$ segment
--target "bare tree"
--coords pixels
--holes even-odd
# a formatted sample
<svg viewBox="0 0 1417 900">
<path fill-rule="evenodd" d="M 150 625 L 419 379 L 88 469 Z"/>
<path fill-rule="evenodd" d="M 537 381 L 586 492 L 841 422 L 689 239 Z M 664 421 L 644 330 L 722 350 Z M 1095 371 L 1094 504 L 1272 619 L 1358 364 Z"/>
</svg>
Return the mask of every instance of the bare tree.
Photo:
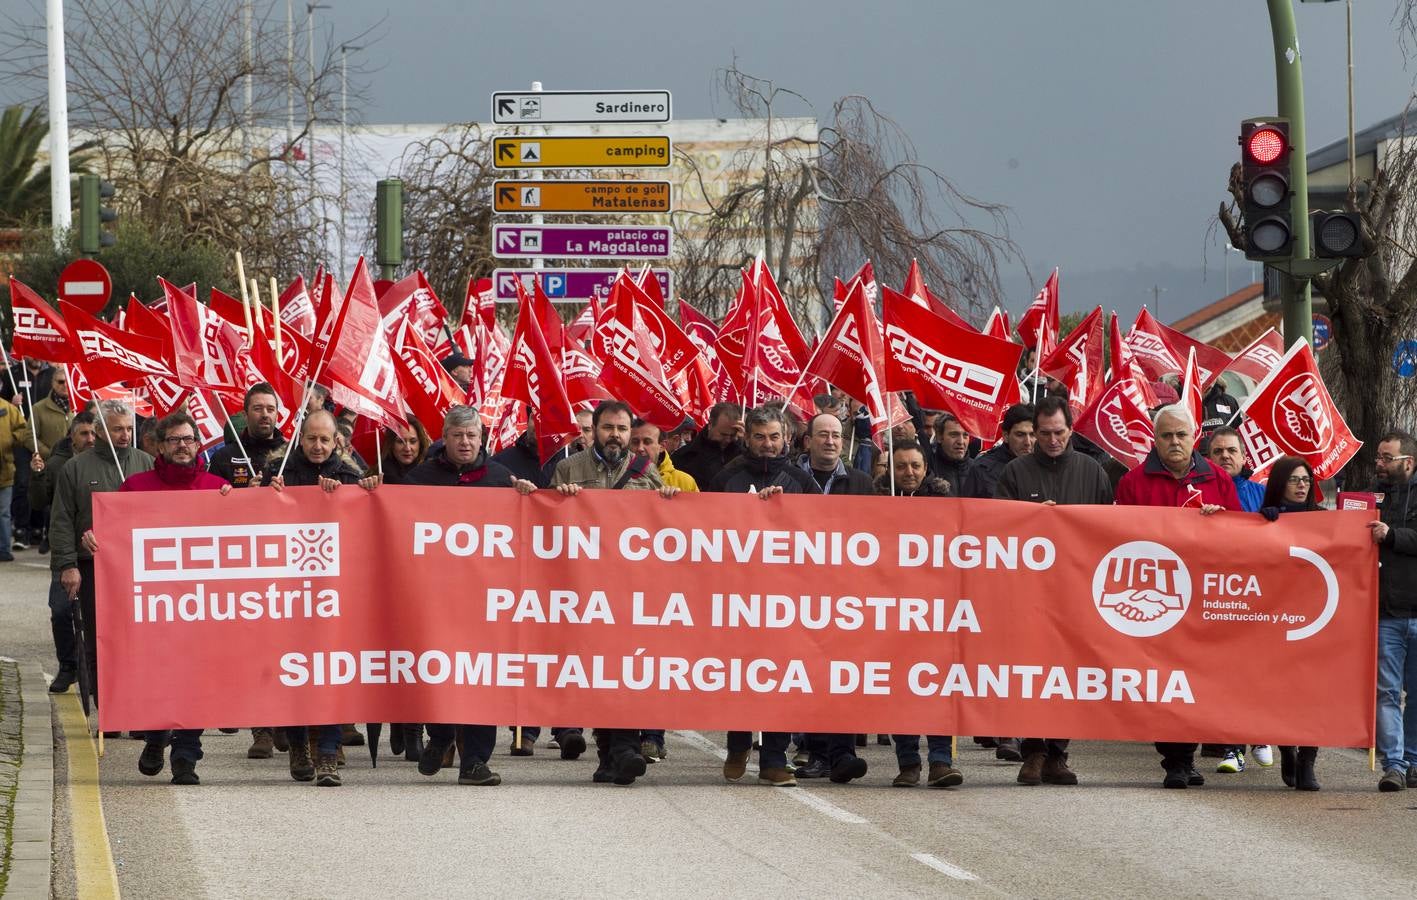
<svg viewBox="0 0 1417 900">
<path fill-rule="evenodd" d="M 224 0 L 71 0 L 66 5 L 66 41 L 71 125 L 100 141 L 98 168 L 114 185 L 121 215 L 139 219 L 150 231 L 243 251 L 249 266 L 291 273 L 322 259 L 325 207 L 339 201 L 319 190 L 305 148 L 316 122 L 338 120 L 341 71 L 330 31 L 322 38 L 323 54 L 312 63 L 288 59 L 284 15 L 277 23 L 273 5 L 235 4 Z M 41 95 L 46 86 L 44 16 L 40 7 L 26 21 L 10 20 L 0 70 Z M 360 90 L 356 76 L 350 104 L 358 109 Z M 293 120 L 287 140 L 287 98 Z M 367 31 L 348 40 L 364 42 L 371 38 Z"/>
<path fill-rule="evenodd" d="M 738 270 L 760 252 L 800 316 L 830 311 L 832 276 L 849 276 L 866 258 L 872 260 L 879 278 L 899 285 L 914 258 L 931 288 L 963 313 L 979 318 L 1002 297 L 998 267 L 1003 260 L 1023 258 L 1009 235 L 1006 207 L 970 197 L 937 169 L 922 161 L 906 133 L 863 96 L 840 98 L 813 136 L 773 127 L 791 104 L 811 112 L 811 104 L 800 94 L 743 72 L 734 65 L 720 72 L 720 87 L 738 113 L 767 121 L 759 146 L 740 153 L 730 167 L 730 183 L 720 197 L 704 189 L 707 211 L 677 211 L 675 223 L 692 236 L 679 273 L 680 294 L 720 313 L 737 286 Z"/>
<path fill-rule="evenodd" d="M 1412 428 L 1417 407 L 1417 386 L 1412 378 L 1399 378 L 1392 363 L 1398 342 L 1417 338 L 1417 251 L 1412 242 L 1417 233 L 1417 137 L 1408 137 L 1406 112 L 1397 137 L 1386 144 L 1373 176 L 1349 185 L 1344 208 L 1361 216 L 1364 256 L 1346 259 L 1330 272 L 1313 278 L 1314 289 L 1326 299 L 1333 322 L 1333 343 L 1321 359 L 1326 382 L 1353 433 L 1365 444 L 1347 470 L 1353 475 L 1348 484 L 1361 485 L 1371 481 L 1376 444 L 1383 433 L 1392 427 Z M 1239 164 L 1232 168 L 1229 186 L 1232 202 L 1220 206 L 1219 219 L 1233 247 L 1247 248 L 1244 231 L 1237 219 L 1243 188 Z"/>
</svg>

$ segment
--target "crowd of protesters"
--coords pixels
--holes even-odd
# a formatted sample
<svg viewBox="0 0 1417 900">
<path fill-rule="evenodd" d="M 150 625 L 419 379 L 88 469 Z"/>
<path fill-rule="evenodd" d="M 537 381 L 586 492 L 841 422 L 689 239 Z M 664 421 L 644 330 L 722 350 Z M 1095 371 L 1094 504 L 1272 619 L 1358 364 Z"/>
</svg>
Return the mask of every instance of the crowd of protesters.
<svg viewBox="0 0 1417 900">
<path fill-rule="evenodd" d="M 50 691 L 65 692 L 79 679 L 97 701 L 94 572 L 92 494 L 107 491 L 340 489 L 377 490 L 382 484 L 555 491 L 569 498 L 600 490 L 652 490 L 668 501 L 681 492 L 753 493 L 767 503 L 780 494 L 883 495 L 904 498 L 1002 499 L 1043 504 L 1114 504 L 1196 508 L 1199 527 L 1219 512 L 1268 518 L 1319 510 L 1313 472 L 1302 459 L 1287 457 L 1274 464 L 1266 484 L 1250 481 L 1239 435 L 1230 425 L 1239 406 L 1221 382 L 1207 396 L 1201 424 L 1164 384 L 1155 386 L 1163 405 L 1153 411 L 1155 444 L 1145 461 L 1130 472 L 1075 432 L 1065 389 L 1050 379 L 1022 380 L 1029 402 L 1008 408 L 993 446 L 985 446 L 952 415 L 906 403 L 911 415 L 878 447 L 860 405 L 836 391 L 815 398 L 816 414 L 806 421 L 780 401 L 745 411 L 731 402 L 715 405 L 702 429 L 687 423 L 669 432 L 636 418 L 627 405 L 612 400 L 577 415 L 581 437 L 543 464 L 530 429 L 513 446 L 488 457 L 482 420 L 471 406 L 450 409 L 440 434 L 430 435 L 418 421 L 382 432 L 377 460 L 366 462 L 352 445 L 353 416 L 336 415 L 326 391 L 314 389 L 292 447 L 277 429 L 278 399 L 269 385 L 254 385 L 245 394 L 243 426 L 203 459 L 195 422 L 182 412 L 136 424 L 132 407 L 113 399 L 72 411 L 61 370 L 26 360 L 10 372 L 17 389 L 0 406 L 0 561 L 33 544 L 50 557 L 52 582 L 47 596 L 59 669 Z M 1377 749 L 1384 793 L 1417 787 L 1417 704 L 1403 705 L 1403 693 L 1417 690 L 1417 438 L 1393 430 L 1378 445 L 1376 473 L 1383 492 L 1378 515 L 1368 525 L 1380 557 Z M 814 777 L 846 783 L 866 776 L 862 735 L 767 732 L 729 731 L 722 775 L 732 783 L 744 778 L 756 745 L 759 782 L 783 788 Z M 502 780 L 492 768 L 498 726 L 486 723 L 392 723 L 390 746 L 429 777 L 458 762 L 458 784 L 491 786 Z M 287 753 L 292 779 L 340 786 L 344 747 L 365 742 L 350 723 L 254 727 L 247 757 L 260 760 Z M 595 729 L 595 783 L 630 784 L 668 756 L 664 730 Z M 1020 765 L 1018 784 L 1077 785 L 1066 737 L 978 736 L 973 741 Z M 1217 756 L 1219 774 L 1274 764 L 1270 745 L 1156 744 L 1167 789 L 1204 785 L 1197 756 Z M 895 787 L 962 785 L 951 735 L 926 735 L 923 761 L 919 735 L 879 736 L 895 747 Z M 152 777 L 169 761 L 174 784 L 198 784 L 201 731 L 146 732 L 138 769 Z M 1279 747 L 1282 781 L 1298 790 L 1317 791 L 1316 747 Z M 573 761 L 589 749 L 581 726 L 552 727 L 546 747 Z M 511 729 L 510 755 L 532 756 L 542 730 L 530 724 Z"/>
</svg>

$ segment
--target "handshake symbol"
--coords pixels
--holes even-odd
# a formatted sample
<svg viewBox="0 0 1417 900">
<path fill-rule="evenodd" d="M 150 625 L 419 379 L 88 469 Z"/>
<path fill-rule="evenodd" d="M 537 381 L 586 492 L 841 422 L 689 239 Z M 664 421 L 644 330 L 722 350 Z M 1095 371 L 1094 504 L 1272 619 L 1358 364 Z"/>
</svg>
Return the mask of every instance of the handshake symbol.
<svg viewBox="0 0 1417 900">
<path fill-rule="evenodd" d="M 1167 612 L 1182 609 L 1182 601 L 1179 596 L 1167 594 L 1150 588 L 1144 589 L 1128 589 L 1120 592 L 1104 594 L 1101 604 L 1102 608 L 1110 608 L 1126 619 L 1138 622 L 1149 622 L 1159 618 Z"/>
</svg>

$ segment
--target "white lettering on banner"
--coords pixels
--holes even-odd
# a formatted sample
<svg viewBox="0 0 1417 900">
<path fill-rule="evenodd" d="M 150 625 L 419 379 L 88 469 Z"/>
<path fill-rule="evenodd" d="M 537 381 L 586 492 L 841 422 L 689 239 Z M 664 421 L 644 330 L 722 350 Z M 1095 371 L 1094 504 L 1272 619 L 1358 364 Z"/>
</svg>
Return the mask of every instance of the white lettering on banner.
<svg viewBox="0 0 1417 900">
<path fill-rule="evenodd" d="M 609 341 L 610 350 L 619 361 L 634 373 L 650 383 L 658 383 L 662 378 L 662 374 L 651 371 L 641 357 L 633 331 L 617 318 L 611 317 L 601 327 L 610 332 Z"/>
<path fill-rule="evenodd" d="M 524 372 L 528 396 L 528 405 L 535 410 L 541 408 L 540 385 L 535 356 L 533 351 L 524 337 L 517 345 L 514 351 L 514 359 L 522 368 Z"/>
<path fill-rule="evenodd" d="M 918 662 L 910 668 L 907 678 L 910 691 L 917 696 L 984 698 L 988 697 L 1047 700 L 1098 701 L 1145 703 L 1196 703 L 1185 670 L 1167 671 L 1162 685 L 1162 670 L 1154 669 L 1078 667 L 1074 669 L 1061 666 L 979 664 L 972 669 L 961 662 L 950 664 L 942 679 L 940 666 L 929 662 Z"/>
<path fill-rule="evenodd" d="M 307 619 L 340 617 L 339 593 L 332 589 L 313 590 L 311 581 L 305 580 L 298 589 L 284 589 L 275 582 L 268 583 L 264 590 L 228 591 L 209 590 L 204 582 L 196 582 L 187 592 L 146 592 L 142 584 L 135 584 L 133 590 L 133 622 L 140 623 L 223 621 L 268 619 L 275 620 L 301 618 Z"/>
<path fill-rule="evenodd" d="M 100 358 L 118 362 L 134 370 L 158 374 L 169 374 L 169 370 L 161 363 L 116 343 L 106 335 L 96 331 L 76 329 L 76 334 L 86 359 Z"/>
<path fill-rule="evenodd" d="M 1244 355 L 1243 358 L 1255 363 L 1268 371 L 1276 368 L 1284 361 L 1281 353 L 1266 345 L 1260 344 L 1250 348 Z"/>
<path fill-rule="evenodd" d="M 199 314 L 200 340 L 202 344 L 203 364 L 202 380 L 209 385 L 225 386 L 237 384 L 236 372 L 234 362 L 226 356 L 225 347 L 220 339 L 224 329 L 228 327 L 223 319 L 205 307 L 198 306 Z"/>
<path fill-rule="evenodd" d="M 943 389 L 992 404 L 997 402 L 1005 381 L 1005 374 L 967 361 L 953 358 L 941 353 L 919 340 L 895 323 L 885 325 L 885 337 L 897 359 L 903 364 L 914 367 Z"/>
<path fill-rule="evenodd" d="M 64 336 L 50 322 L 46 317 L 32 309 L 17 306 L 12 310 L 15 334 L 24 338 L 46 342 L 63 342 Z"/>
<path fill-rule="evenodd" d="M 1273 463 L 1285 454 L 1263 430 L 1255 419 L 1251 418 L 1243 422 L 1237 430 L 1241 437 L 1250 467 L 1257 475 L 1265 472 Z"/>
<path fill-rule="evenodd" d="M 338 522 L 190 527 L 140 528 L 132 530 L 134 582 L 262 578 L 333 577 L 340 574 L 340 538 Z"/>
</svg>

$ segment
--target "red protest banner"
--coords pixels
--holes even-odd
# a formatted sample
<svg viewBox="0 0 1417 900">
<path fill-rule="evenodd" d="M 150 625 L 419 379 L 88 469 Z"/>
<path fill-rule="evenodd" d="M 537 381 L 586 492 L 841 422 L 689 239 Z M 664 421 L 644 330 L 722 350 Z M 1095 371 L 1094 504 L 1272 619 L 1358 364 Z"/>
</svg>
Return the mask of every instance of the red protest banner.
<svg viewBox="0 0 1417 900">
<path fill-rule="evenodd" d="M 466 497 L 447 488 L 385 487 L 375 490 L 196 493 L 173 505 L 138 494 L 96 495 L 99 676 L 103 729 L 236 726 L 275 721 L 571 722 L 600 726 L 902 733 L 1059 734 L 1079 738 L 1368 746 L 1372 740 L 1375 700 L 1376 554 L 1361 511 L 1290 514 L 1276 523 L 1228 511 L 1203 521 L 1195 511 L 865 497 L 757 497 L 590 491 L 576 497 L 487 489 Z M 1273 702 L 1275 696 L 1303 696 L 1303 707 Z"/>
</svg>

